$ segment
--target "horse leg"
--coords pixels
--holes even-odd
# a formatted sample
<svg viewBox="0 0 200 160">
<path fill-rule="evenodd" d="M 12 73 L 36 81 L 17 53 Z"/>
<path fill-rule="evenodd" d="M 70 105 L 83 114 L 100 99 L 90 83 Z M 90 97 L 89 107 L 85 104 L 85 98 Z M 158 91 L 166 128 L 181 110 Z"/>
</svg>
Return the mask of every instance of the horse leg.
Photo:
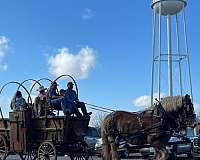
<svg viewBox="0 0 200 160">
<path fill-rule="evenodd" d="M 103 132 L 102 135 L 102 144 L 103 142 L 102 149 L 102 160 L 111 160 L 111 156 L 110 149 L 111 149 L 108 139 L 107 135 Z"/>
<path fill-rule="evenodd" d="M 117 146 L 115 142 L 112 142 L 111 144 L 111 148 L 112 160 L 119 160 L 119 157 L 117 153 Z"/>
<path fill-rule="evenodd" d="M 160 147 L 156 148 L 155 147 L 156 153 L 156 160 L 168 160 L 169 156 L 168 152 L 165 146 Z"/>
<path fill-rule="evenodd" d="M 111 153 L 110 148 L 111 148 L 109 144 L 103 144 L 102 149 L 102 160 L 111 160 L 111 154 L 110 151 Z"/>
<path fill-rule="evenodd" d="M 160 160 L 161 154 L 160 150 L 157 148 L 155 148 L 155 158 L 156 160 Z"/>
<path fill-rule="evenodd" d="M 169 154 L 165 146 L 162 146 L 161 151 L 162 155 L 160 159 L 161 160 L 168 160 L 169 158 Z"/>
</svg>

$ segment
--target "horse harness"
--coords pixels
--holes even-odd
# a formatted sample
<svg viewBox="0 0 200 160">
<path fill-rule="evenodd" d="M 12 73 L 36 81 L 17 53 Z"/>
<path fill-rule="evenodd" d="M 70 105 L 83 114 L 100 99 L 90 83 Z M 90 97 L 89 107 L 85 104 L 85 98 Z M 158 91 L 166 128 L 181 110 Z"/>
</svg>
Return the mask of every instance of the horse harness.
<svg viewBox="0 0 200 160">
<path fill-rule="evenodd" d="M 151 130 L 156 129 L 163 126 L 162 125 L 165 123 L 166 116 L 166 112 L 160 103 L 154 105 L 153 109 L 149 110 L 146 110 L 140 113 L 136 112 L 137 118 L 139 125 L 142 129 L 133 133 L 121 133 L 116 129 L 116 125 L 114 120 L 114 116 L 115 112 L 114 111 L 111 115 L 111 123 L 108 129 L 108 137 L 109 143 L 114 143 L 119 144 L 119 142 L 122 137 L 125 139 L 133 139 L 137 137 L 139 137 L 143 135 L 152 134 L 150 135 L 157 134 L 161 134 L 165 133 L 169 134 L 171 132 L 169 131 L 158 131 L 150 132 Z M 152 118 L 157 117 L 155 118 L 160 118 L 160 121 L 154 124 L 153 125 L 146 128 L 143 127 L 143 118 L 146 112 L 151 112 L 151 116 Z"/>
</svg>

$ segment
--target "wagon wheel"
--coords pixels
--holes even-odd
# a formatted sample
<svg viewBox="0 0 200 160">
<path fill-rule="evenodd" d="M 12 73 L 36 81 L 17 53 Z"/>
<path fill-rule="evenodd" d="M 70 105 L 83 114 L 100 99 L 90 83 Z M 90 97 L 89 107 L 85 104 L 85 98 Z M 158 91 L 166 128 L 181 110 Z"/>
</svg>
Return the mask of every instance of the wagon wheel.
<svg viewBox="0 0 200 160">
<path fill-rule="evenodd" d="M 75 156 L 70 156 L 70 159 L 73 160 L 89 160 L 89 156 L 83 155 L 73 155 Z"/>
<path fill-rule="evenodd" d="M 37 156 L 37 152 L 35 151 L 31 151 L 26 154 L 25 155 L 21 154 L 20 155 L 21 159 L 24 160 L 36 160 Z"/>
<path fill-rule="evenodd" d="M 51 142 L 44 142 L 39 146 L 38 151 L 38 159 L 41 160 L 57 160 L 57 156 L 55 147 L 54 146 Z"/>
<path fill-rule="evenodd" d="M 73 160 L 89 160 L 89 156 L 87 151 L 86 150 L 84 151 L 81 153 L 81 152 L 76 154 L 70 155 L 70 159 Z"/>
<path fill-rule="evenodd" d="M 8 150 L 6 140 L 4 137 L 5 136 L 0 135 L 0 160 L 5 160 L 7 156 L 8 152 Z"/>
</svg>

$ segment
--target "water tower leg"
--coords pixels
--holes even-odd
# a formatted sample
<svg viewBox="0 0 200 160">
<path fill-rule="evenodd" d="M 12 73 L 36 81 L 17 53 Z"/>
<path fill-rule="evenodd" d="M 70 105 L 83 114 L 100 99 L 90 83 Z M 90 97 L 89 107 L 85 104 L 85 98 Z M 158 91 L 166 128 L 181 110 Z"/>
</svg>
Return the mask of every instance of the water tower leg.
<svg viewBox="0 0 200 160">
<path fill-rule="evenodd" d="M 153 30 L 152 43 L 153 41 L 152 46 L 152 65 L 151 80 L 151 105 L 153 105 L 153 101 L 154 87 L 154 74 L 155 60 L 155 47 L 156 43 L 155 45 L 156 39 L 156 13 L 157 12 L 153 11 L 153 25 L 152 23 L 153 27 Z"/>
<path fill-rule="evenodd" d="M 193 102 L 193 95 L 192 84 L 191 71 L 190 67 L 189 52 L 188 41 L 187 36 L 186 23 L 185 10 L 183 10 L 183 19 L 184 27 L 185 45 L 186 49 L 187 61 L 187 67 L 189 80 L 190 92 L 191 99 Z"/>
<path fill-rule="evenodd" d="M 158 50 L 158 98 L 159 102 L 161 97 L 160 96 L 161 92 L 160 94 L 161 90 L 161 57 L 162 43 L 162 14 L 161 16 L 162 8 L 162 3 L 160 3 L 159 10 L 159 35 Z"/>
<path fill-rule="evenodd" d="M 180 92 L 181 97 L 183 94 L 183 90 L 182 87 L 183 89 L 182 84 L 182 74 L 181 59 L 182 61 L 180 46 L 179 30 L 178 16 L 177 14 L 176 17 L 176 32 L 177 46 L 178 59 L 179 71 L 179 78 Z"/>
<path fill-rule="evenodd" d="M 173 96 L 173 86 L 172 82 L 173 84 L 172 80 L 173 76 L 172 78 L 172 53 L 171 38 L 171 16 L 169 15 L 167 15 L 167 38 L 168 54 L 168 78 L 169 92 L 169 96 Z"/>
</svg>

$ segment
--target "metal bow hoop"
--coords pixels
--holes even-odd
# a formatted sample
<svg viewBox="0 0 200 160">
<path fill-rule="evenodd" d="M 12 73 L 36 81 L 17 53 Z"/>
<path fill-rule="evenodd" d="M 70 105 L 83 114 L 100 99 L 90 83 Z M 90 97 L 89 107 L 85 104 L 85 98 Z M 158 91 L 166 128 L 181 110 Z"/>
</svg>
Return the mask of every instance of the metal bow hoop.
<svg viewBox="0 0 200 160">
<path fill-rule="evenodd" d="M 2 88 L 0 89 L 0 96 L 4 88 L 9 84 L 17 84 L 20 85 L 18 86 L 19 89 L 19 86 L 21 86 L 26 92 L 28 94 L 28 103 L 29 103 L 29 99 L 30 99 L 31 103 L 32 104 L 32 100 L 31 97 L 27 89 L 26 89 L 26 87 L 25 88 L 24 85 L 18 82 L 15 81 L 11 81 L 2 86 Z M 17 89 L 18 90 L 18 89 Z"/>
<path fill-rule="evenodd" d="M 40 84 L 37 80 L 33 79 L 27 79 L 22 82 L 21 83 L 22 85 L 26 82 L 31 81 L 33 81 L 41 86 L 41 82 Z M 17 86 L 19 87 L 17 89 L 18 91 L 21 86 Z"/>
<path fill-rule="evenodd" d="M 44 80 L 48 81 L 52 83 L 52 80 L 47 78 L 42 78 L 36 81 L 35 82 L 32 86 L 29 92 L 31 94 L 33 89 L 37 83 L 38 83 L 43 80 Z M 41 84 L 40 85 L 41 87 Z"/>
<path fill-rule="evenodd" d="M 25 82 L 32 81 L 33 81 L 41 86 L 41 85 L 37 80 L 33 79 L 27 79 L 22 82 L 21 81 L 22 86 Z M 21 86 L 19 85 L 17 89 L 17 92 L 19 90 Z M 27 102 L 29 102 L 29 98 L 28 96 Z M 29 94 L 31 95 L 30 92 Z"/>
<path fill-rule="evenodd" d="M 65 74 L 66 75 L 62 75 L 56 78 L 52 83 L 50 87 L 50 89 L 53 83 L 54 82 L 55 82 L 59 79 L 63 77 L 70 77 L 74 83 L 76 88 L 77 98 L 79 97 L 78 88 L 77 84 L 75 80 L 71 75 Z"/>
</svg>

